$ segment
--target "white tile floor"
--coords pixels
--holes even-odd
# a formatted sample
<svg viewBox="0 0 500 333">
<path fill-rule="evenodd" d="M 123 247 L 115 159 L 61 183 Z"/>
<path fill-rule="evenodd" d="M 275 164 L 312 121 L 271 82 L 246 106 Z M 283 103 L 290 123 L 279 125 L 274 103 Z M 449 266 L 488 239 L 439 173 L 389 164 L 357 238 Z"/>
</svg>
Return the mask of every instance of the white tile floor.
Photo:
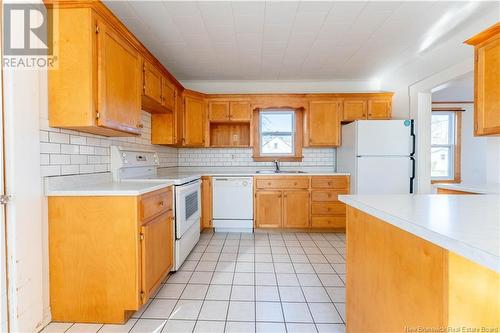
<svg viewBox="0 0 500 333">
<path fill-rule="evenodd" d="M 51 323 L 41 332 L 45 333 L 66 332 L 79 332 L 88 333 L 101 332 L 182 333 L 186 332 L 205 333 L 231 332 L 240 333 L 252 332 L 279 333 L 284 332 L 291 333 L 300 332 L 333 333 L 345 331 L 345 233 L 272 233 L 258 232 L 254 234 L 203 233 L 199 242 L 179 271 L 171 275 L 153 298 L 124 325 L 110 325 L 67 323 Z"/>
</svg>

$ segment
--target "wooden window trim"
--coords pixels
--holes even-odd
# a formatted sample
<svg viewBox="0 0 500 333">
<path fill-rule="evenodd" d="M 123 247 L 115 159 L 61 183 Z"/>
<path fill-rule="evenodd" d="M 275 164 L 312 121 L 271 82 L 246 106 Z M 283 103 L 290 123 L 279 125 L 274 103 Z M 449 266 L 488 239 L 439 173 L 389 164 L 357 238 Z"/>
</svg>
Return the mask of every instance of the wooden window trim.
<svg viewBox="0 0 500 333">
<path fill-rule="evenodd" d="M 462 114 L 465 110 L 461 108 L 456 108 L 448 107 L 446 108 L 432 108 L 432 112 L 452 112 L 455 116 L 455 130 L 454 159 L 454 175 L 453 179 L 441 180 L 431 180 L 431 184 L 440 183 L 461 183 L 461 140 L 462 118 Z"/>
<path fill-rule="evenodd" d="M 301 162 L 303 158 L 302 152 L 303 142 L 303 126 L 304 108 L 288 107 L 268 107 L 264 108 L 257 108 L 253 110 L 253 134 L 254 139 L 253 144 L 253 160 L 259 162 L 271 162 L 275 160 L 282 162 Z M 278 110 L 287 111 L 293 110 L 295 114 L 295 125 L 294 148 L 294 155 L 286 156 L 268 156 L 270 155 L 261 156 L 260 147 L 260 111 Z"/>
</svg>

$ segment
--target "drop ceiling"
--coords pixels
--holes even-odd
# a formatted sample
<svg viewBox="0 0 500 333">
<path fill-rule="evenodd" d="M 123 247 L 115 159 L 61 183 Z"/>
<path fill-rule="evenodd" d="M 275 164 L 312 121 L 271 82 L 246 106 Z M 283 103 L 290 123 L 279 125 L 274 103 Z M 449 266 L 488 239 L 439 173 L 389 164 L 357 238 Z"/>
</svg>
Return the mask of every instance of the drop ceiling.
<svg viewBox="0 0 500 333">
<path fill-rule="evenodd" d="M 296 1 L 292 2 L 264 1 L 103 1 L 122 21 L 179 80 L 364 80 L 372 78 L 381 69 L 399 66 L 419 55 L 419 49 L 431 32 L 433 25 L 443 17 L 466 6 L 467 2 L 460 1 L 454 2 L 427 1 L 417 2 L 399 1 L 371 2 Z M 499 7 L 498 2 L 484 2 L 477 5 L 464 21 L 494 6 Z"/>
</svg>

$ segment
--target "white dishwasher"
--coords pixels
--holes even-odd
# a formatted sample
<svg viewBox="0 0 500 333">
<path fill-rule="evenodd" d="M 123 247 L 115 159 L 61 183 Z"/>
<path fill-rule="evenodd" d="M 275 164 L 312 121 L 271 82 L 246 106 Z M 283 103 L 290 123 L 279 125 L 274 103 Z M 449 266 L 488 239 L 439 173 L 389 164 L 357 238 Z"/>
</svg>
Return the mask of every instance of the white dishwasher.
<svg viewBox="0 0 500 333">
<path fill-rule="evenodd" d="M 253 177 L 212 177 L 213 191 L 213 225 L 216 232 L 253 232 Z"/>
</svg>

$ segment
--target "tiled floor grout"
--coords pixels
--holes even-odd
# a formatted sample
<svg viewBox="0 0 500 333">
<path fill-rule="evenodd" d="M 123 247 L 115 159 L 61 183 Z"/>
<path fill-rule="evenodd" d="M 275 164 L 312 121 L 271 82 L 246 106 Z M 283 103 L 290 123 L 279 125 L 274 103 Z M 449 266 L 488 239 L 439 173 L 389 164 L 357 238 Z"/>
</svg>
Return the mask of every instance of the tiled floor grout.
<svg viewBox="0 0 500 333">
<path fill-rule="evenodd" d="M 171 274 L 168 279 L 179 276 L 177 280 L 172 282 L 164 281 L 158 291 L 149 299 L 141 313 L 133 318 L 134 322 L 128 332 L 134 331 L 149 321 L 151 325 L 160 320 L 156 332 L 166 332 L 168 322 L 179 323 L 185 322 L 191 329 L 183 332 L 200 332 L 199 322 L 212 322 L 225 332 L 229 329 L 229 322 L 252 324 L 254 333 L 261 332 L 258 327 L 270 323 L 283 326 L 284 332 L 288 333 L 292 326 L 303 329 L 308 327 L 318 333 L 328 325 L 345 329 L 345 320 L 339 309 L 340 303 L 335 289 L 345 293 L 345 272 L 340 265 L 345 265 L 345 238 L 343 234 L 325 233 L 257 232 L 251 235 L 243 234 L 236 235 L 225 233 L 202 233 L 200 240 L 186 260 L 186 269 L 180 269 L 181 275 Z M 278 303 L 279 299 L 282 318 L 278 321 L 263 321 L 256 315 L 260 303 Z M 253 302 L 253 321 L 230 317 L 231 304 L 237 302 Z M 324 323 L 320 320 L 315 319 L 314 314 L 318 314 L 318 305 L 314 312 L 312 308 L 314 303 L 331 304 L 339 319 L 337 323 Z M 194 319 L 171 318 L 181 302 L 202 302 Z M 288 303 L 306 304 L 311 321 L 306 317 L 296 321 L 285 316 L 285 306 Z M 227 304 L 225 315 L 214 319 L 207 319 L 202 313 L 204 306 L 215 300 L 214 305 Z M 282 293 L 287 290 L 300 291 L 303 301 L 284 300 Z M 277 298 L 258 298 L 258 291 L 273 286 L 277 292 Z M 257 281 L 257 274 L 272 274 L 275 280 L 271 286 Z M 244 292 L 246 287 L 252 287 L 254 296 L 233 299 L 235 290 Z M 160 290 L 174 284 L 184 284 L 171 295 L 171 289 L 162 295 Z M 159 318 L 150 317 L 162 306 L 171 307 L 168 314 L 159 313 Z M 231 273 L 231 281 L 218 281 L 224 284 L 215 283 L 215 277 L 224 278 L 225 274 L 216 273 Z M 327 296 L 311 298 L 311 293 L 319 294 L 319 287 Z M 106 325 L 101 325 L 95 332 L 100 331 L 105 332 Z M 221 286 L 223 293 L 217 296 L 217 286 Z M 204 273 L 211 274 L 210 279 L 204 279 Z M 76 324 L 71 324 L 64 332 L 68 332 Z M 267 270 L 267 263 L 272 268 L 272 272 Z M 211 288 L 215 289 L 207 300 Z M 328 305 L 320 305 L 320 310 Z M 253 281 L 246 280 L 251 276 Z M 311 280 L 314 276 L 318 281 Z M 53 333 L 48 330 L 43 333 Z M 230 265 L 231 271 L 226 270 Z M 229 290 L 229 296 L 225 293 Z"/>
</svg>

